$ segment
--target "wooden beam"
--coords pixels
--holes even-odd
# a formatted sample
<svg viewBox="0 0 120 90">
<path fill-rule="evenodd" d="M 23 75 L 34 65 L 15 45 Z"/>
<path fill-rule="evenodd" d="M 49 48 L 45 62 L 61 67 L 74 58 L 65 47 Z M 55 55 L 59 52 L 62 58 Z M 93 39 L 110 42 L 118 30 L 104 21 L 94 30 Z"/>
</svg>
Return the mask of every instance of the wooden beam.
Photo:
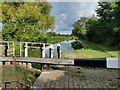
<svg viewBox="0 0 120 90">
<path fill-rule="evenodd" d="M 16 60 L 17 61 L 25 62 L 29 62 L 34 63 L 35 62 L 36 63 L 49 64 L 54 64 L 67 65 L 74 65 L 74 60 L 64 59 L 58 59 L 44 58 L 29 58 L 31 57 L 26 58 L 22 57 L 21 59 L 21 57 L 17 57 Z"/>
<path fill-rule="evenodd" d="M 120 60 L 117 58 L 84 58 L 70 59 L 62 59 L 48 58 L 38 58 L 30 57 L 32 58 L 28 57 L 15 57 L 17 58 L 11 57 L 0 57 L 0 62 L 4 61 L 5 62 L 12 62 L 10 61 L 14 62 L 18 62 L 29 63 L 34 63 L 47 64 L 66 65 L 82 66 L 95 67 L 100 67 L 111 68 L 115 68 L 120 69 L 119 62 L 120 64 Z"/>
<path fill-rule="evenodd" d="M 66 65 L 74 65 L 74 60 L 72 59 L 73 60 L 69 59 L 59 59 L 45 58 L 36 58 L 30 57 L 32 58 L 28 57 L 27 58 L 25 57 L 16 57 L 16 60 L 14 61 L 19 62 L 35 63 L 48 64 L 53 64 Z M 7 62 L 12 61 L 14 60 L 14 58 L 10 57 L 9 57 L 2 57 L 2 60 L 0 60 L 1 61 L 7 61 L 5 62 L 9 61 Z"/>
</svg>

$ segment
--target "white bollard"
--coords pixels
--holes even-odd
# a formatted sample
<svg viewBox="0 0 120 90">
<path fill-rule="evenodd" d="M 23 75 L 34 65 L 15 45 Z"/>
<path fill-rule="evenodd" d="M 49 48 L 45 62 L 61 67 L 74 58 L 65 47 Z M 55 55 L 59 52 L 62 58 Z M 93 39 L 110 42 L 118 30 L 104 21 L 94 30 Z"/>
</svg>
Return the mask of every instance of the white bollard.
<svg viewBox="0 0 120 90">
<path fill-rule="evenodd" d="M 41 57 L 45 58 L 45 44 L 43 44 L 42 50 L 43 48 L 42 54 L 43 56 Z"/>
<path fill-rule="evenodd" d="M 58 57 L 60 60 L 61 56 L 61 45 L 59 44 L 57 44 L 57 51 Z"/>
<path fill-rule="evenodd" d="M 41 55 L 40 56 L 41 58 L 45 58 L 45 44 L 40 44 L 40 51 Z"/>
<path fill-rule="evenodd" d="M 25 57 L 28 57 L 28 44 L 29 43 L 25 42 Z"/>
<path fill-rule="evenodd" d="M 32 68 L 32 64 L 31 63 L 27 63 L 27 66 L 28 68 Z"/>
</svg>

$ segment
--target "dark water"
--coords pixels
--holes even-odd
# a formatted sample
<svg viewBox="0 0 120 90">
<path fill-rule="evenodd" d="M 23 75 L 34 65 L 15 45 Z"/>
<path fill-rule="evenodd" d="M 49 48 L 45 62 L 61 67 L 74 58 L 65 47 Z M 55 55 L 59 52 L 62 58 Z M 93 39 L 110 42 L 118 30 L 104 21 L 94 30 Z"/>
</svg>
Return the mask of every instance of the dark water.
<svg viewBox="0 0 120 90">
<path fill-rule="evenodd" d="M 54 50 L 53 48 L 53 54 L 54 56 L 57 55 L 57 44 L 60 44 L 61 46 L 61 53 L 66 52 L 68 52 L 74 49 L 71 47 L 71 42 L 76 41 L 74 40 L 70 40 L 68 41 L 64 41 L 54 44 L 53 45 Z M 49 54 L 49 47 L 50 46 L 46 47 L 46 55 L 48 58 Z"/>
</svg>

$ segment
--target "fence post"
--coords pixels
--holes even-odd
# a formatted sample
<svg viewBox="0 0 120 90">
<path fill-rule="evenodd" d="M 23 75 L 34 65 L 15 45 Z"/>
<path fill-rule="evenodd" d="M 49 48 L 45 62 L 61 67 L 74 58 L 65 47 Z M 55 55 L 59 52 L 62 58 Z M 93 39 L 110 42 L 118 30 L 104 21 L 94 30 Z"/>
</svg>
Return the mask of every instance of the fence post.
<svg viewBox="0 0 120 90">
<path fill-rule="evenodd" d="M 43 58 L 45 57 L 45 44 L 40 44 L 40 55 L 41 53 L 40 57 Z"/>
<path fill-rule="evenodd" d="M 8 43 L 4 43 L 5 47 L 4 51 L 5 55 L 6 57 L 7 55 Z"/>
<path fill-rule="evenodd" d="M 49 50 L 49 58 L 53 58 L 53 49 L 54 49 L 52 44 L 51 43 Z"/>
<path fill-rule="evenodd" d="M 58 57 L 60 60 L 61 56 L 61 45 L 59 44 L 57 44 L 57 51 Z"/>
<path fill-rule="evenodd" d="M 43 50 L 43 53 L 42 51 L 43 55 L 42 53 L 44 59 L 45 57 L 45 44 L 43 44 L 43 48 L 42 46 Z"/>
<path fill-rule="evenodd" d="M 25 49 L 25 57 L 28 57 L 28 44 L 29 43 L 25 42 L 25 47 L 24 45 Z"/>
</svg>

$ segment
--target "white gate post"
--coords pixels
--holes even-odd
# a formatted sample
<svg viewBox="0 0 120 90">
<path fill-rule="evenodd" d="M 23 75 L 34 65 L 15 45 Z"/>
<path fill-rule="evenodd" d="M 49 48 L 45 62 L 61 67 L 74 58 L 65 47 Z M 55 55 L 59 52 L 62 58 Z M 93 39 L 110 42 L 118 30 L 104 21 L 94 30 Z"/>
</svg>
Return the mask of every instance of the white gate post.
<svg viewBox="0 0 120 90">
<path fill-rule="evenodd" d="M 58 57 L 60 60 L 61 56 L 61 45 L 59 44 L 57 44 L 57 51 Z"/>
<path fill-rule="evenodd" d="M 42 50 L 43 48 L 42 54 L 43 56 L 41 57 L 45 58 L 45 44 L 43 44 Z"/>
<path fill-rule="evenodd" d="M 51 43 L 49 50 L 49 58 L 53 58 L 53 49 L 54 49 L 52 44 Z"/>
<path fill-rule="evenodd" d="M 29 43 L 25 42 L 25 57 L 28 57 L 28 44 Z"/>
</svg>

